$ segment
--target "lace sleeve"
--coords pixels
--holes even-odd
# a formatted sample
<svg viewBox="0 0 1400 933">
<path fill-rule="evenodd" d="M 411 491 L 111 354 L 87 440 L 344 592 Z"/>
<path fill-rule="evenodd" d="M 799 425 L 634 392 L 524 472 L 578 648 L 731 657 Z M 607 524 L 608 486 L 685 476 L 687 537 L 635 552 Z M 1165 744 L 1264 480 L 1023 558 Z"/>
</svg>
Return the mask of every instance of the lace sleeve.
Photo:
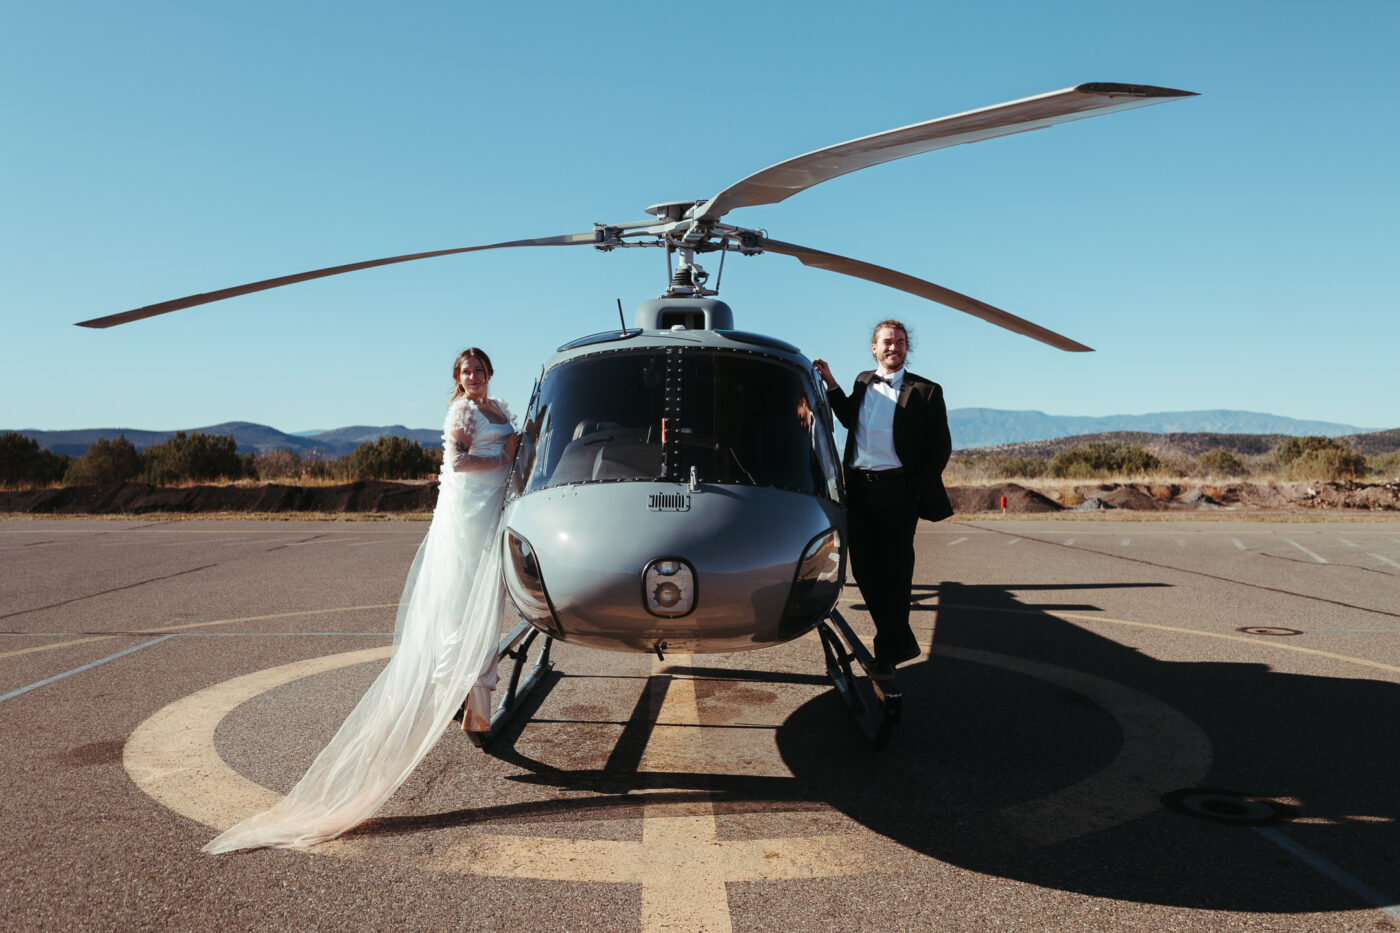
<svg viewBox="0 0 1400 933">
<path fill-rule="evenodd" d="M 505 453 L 483 456 L 470 454 L 472 442 L 479 428 L 485 421 L 476 404 L 465 398 L 461 398 L 454 401 L 449 408 L 444 431 L 444 455 L 448 457 L 455 472 L 467 472 L 492 470 L 506 463 Z"/>
</svg>

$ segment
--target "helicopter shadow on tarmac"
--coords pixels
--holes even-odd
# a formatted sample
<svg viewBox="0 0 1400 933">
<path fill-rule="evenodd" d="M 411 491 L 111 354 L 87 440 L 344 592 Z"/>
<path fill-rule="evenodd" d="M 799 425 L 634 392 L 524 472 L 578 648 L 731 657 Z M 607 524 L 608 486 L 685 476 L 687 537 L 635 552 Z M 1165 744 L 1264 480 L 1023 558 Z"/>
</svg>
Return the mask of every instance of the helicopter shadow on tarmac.
<svg viewBox="0 0 1400 933">
<path fill-rule="evenodd" d="M 863 748 L 857 735 L 828 728 L 843 710 L 829 693 L 797 709 L 776 735 L 782 756 L 809 798 L 823 800 L 873 831 L 949 864 L 1046 887 L 1116 899 L 1217 910 L 1291 913 L 1376 907 L 1293 859 L 1245 826 L 1253 798 L 1290 802 L 1256 821 L 1279 824 L 1290 839 L 1339 863 L 1366 884 L 1393 894 L 1400 842 L 1393 767 L 1385 751 L 1400 747 L 1400 686 L 1388 682 L 1279 673 L 1264 664 L 1161 661 L 1049 614 L 1095 607 L 1027 604 L 1011 594 L 1107 589 L 1099 584 L 1059 586 L 940 584 L 932 653 L 898 673 L 906 711 L 891 746 L 876 754 Z M 1185 787 L 1153 787 L 1154 776 L 1112 770 L 1130 755 L 1135 763 L 1164 762 L 1168 777 L 1196 772 L 1196 787 L 1222 791 L 1215 803 L 1241 795 L 1236 826 L 1173 811 L 1159 796 Z M 1138 696 L 1137 725 L 1125 725 L 1116 703 Z M 1081 676 L 1105 687 L 1106 704 L 1074 683 Z M 1159 804 L 1133 808 L 1133 795 Z"/>
<path fill-rule="evenodd" d="M 832 688 L 793 710 L 774 734 L 789 776 L 640 770 L 663 700 L 675 677 L 695 678 L 699 689 L 727 702 L 749 703 L 775 685 L 831 686 L 824 675 L 673 664 L 648 677 L 603 767 L 583 768 L 536 760 L 517 747 L 517 740 L 561 675 L 556 671 L 488 748 L 490 755 L 521 770 L 510 781 L 591 792 L 588 796 L 370 820 L 348 835 L 396 834 L 502 820 L 630 818 L 640 816 L 643 804 L 705 802 L 724 813 L 836 811 L 914 851 L 976 872 L 1098 897 L 1212 910 L 1282 913 L 1370 909 L 1375 906 L 1270 844 L 1241 819 L 1233 825 L 1173 811 L 1162 796 L 1207 787 L 1251 798 L 1288 802 L 1263 820 L 1380 891 L 1393 891 L 1400 844 L 1393 770 L 1384 752 L 1400 746 L 1400 686 L 1386 682 L 1280 673 L 1263 664 L 1162 661 L 1055 617 L 1053 611 L 1094 611 L 1095 605 L 1026 603 L 1013 594 L 1066 593 L 1164 584 L 965 585 L 949 582 L 917 589 L 915 612 L 935 610 L 917 603 L 936 594 L 939 602 L 931 652 L 898 672 L 905 713 L 887 748 L 872 750 Z"/>
</svg>

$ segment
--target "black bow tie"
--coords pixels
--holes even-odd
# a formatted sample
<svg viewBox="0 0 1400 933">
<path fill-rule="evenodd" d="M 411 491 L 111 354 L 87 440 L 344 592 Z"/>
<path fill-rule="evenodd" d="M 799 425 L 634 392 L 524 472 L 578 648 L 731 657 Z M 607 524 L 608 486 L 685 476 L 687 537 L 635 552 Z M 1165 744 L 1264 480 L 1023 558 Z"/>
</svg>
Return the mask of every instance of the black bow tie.
<svg viewBox="0 0 1400 933">
<path fill-rule="evenodd" d="M 872 374 L 871 379 L 872 382 L 878 382 L 893 386 L 893 378 L 882 376 L 878 374 Z"/>
</svg>

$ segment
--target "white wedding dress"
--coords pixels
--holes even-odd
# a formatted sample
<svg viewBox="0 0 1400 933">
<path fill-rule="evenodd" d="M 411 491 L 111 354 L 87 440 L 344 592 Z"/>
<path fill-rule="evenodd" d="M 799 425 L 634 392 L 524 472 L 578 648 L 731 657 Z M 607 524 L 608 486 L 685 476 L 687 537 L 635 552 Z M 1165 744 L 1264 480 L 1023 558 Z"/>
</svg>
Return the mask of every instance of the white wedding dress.
<svg viewBox="0 0 1400 933">
<path fill-rule="evenodd" d="M 484 698 L 489 718 L 489 689 L 495 685 L 495 662 L 504 602 L 497 535 L 508 465 L 497 460 L 513 430 L 511 423 L 493 424 L 473 402 L 460 397 L 449 406 L 444 431 L 444 459 L 437 502 L 429 529 L 410 568 L 397 615 L 393 653 L 387 665 L 300 782 L 277 805 L 238 824 L 212 840 L 202 851 L 215 853 L 260 846 L 304 846 L 334 838 L 372 815 L 409 775 L 438 739 L 470 691 L 477 716 Z M 505 404 L 493 399 L 508 419 Z"/>
</svg>

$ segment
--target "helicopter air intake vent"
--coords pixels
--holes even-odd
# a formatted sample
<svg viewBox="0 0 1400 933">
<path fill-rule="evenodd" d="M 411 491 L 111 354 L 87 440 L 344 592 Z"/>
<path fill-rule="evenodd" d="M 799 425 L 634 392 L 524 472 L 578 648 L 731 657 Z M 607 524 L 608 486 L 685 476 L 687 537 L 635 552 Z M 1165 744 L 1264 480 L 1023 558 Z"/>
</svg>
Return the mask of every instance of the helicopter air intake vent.
<svg viewBox="0 0 1400 933">
<path fill-rule="evenodd" d="M 649 509 L 653 511 L 689 511 L 691 506 L 691 496 L 687 493 L 652 493 L 649 497 Z"/>
</svg>

